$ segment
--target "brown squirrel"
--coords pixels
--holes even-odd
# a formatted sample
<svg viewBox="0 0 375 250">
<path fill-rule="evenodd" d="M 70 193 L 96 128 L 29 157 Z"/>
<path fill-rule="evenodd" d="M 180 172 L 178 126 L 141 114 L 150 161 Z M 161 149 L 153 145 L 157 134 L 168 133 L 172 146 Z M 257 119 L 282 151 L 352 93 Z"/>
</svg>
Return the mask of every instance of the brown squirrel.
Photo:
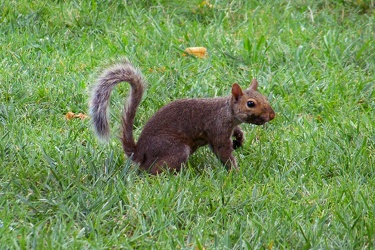
<svg viewBox="0 0 375 250">
<path fill-rule="evenodd" d="M 98 136 L 105 139 L 109 137 L 108 110 L 109 100 L 113 87 L 121 82 L 128 82 L 132 87 L 122 115 L 122 132 L 121 141 L 126 155 L 139 165 L 141 169 L 148 171 L 152 174 L 158 174 L 167 168 L 178 172 L 191 154 L 192 154 L 200 147 L 208 144 L 227 169 L 237 168 L 236 160 L 232 153 L 234 149 L 242 146 L 244 140 L 242 130 L 238 125 L 242 123 L 249 123 L 261 125 L 275 118 L 275 113 L 266 98 L 257 91 L 258 83 L 255 78 L 248 89 L 242 90 L 238 84 L 233 83 L 231 96 L 226 97 L 208 98 L 182 99 L 174 101 L 166 105 L 156 112 L 146 124 L 136 144 L 133 135 L 133 125 L 136 112 L 141 101 L 145 86 L 142 74 L 129 61 L 124 61 L 105 70 L 94 87 L 90 102 L 90 109 L 94 127 Z"/>
</svg>

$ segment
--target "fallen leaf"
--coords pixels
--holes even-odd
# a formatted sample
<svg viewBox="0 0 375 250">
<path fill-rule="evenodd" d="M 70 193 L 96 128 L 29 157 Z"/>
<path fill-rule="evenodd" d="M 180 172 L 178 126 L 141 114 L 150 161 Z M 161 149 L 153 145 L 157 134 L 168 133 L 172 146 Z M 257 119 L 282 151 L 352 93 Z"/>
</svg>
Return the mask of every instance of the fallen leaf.
<svg viewBox="0 0 375 250">
<path fill-rule="evenodd" d="M 81 113 L 79 113 L 79 114 L 74 117 L 76 117 L 81 118 L 79 119 L 83 120 L 87 118 L 89 117 L 85 114 Z"/>
<path fill-rule="evenodd" d="M 185 51 L 187 54 L 194 55 L 200 58 L 204 58 L 207 57 L 207 49 L 204 47 L 188 47 L 190 48 L 186 48 Z M 185 56 L 186 56 L 186 54 L 182 54 Z"/>
<path fill-rule="evenodd" d="M 85 114 L 81 113 L 76 114 L 72 112 L 68 112 L 65 116 L 66 119 L 68 120 L 72 120 L 74 118 L 81 118 L 79 119 L 83 120 L 87 118 L 89 117 Z"/>
<path fill-rule="evenodd" d="M 70 120 L 74 118 L 75 114 L 72 112 L 68 112 L 67 114 L 66 112 L 65 118 L 68 120 Z"/>
</svg>

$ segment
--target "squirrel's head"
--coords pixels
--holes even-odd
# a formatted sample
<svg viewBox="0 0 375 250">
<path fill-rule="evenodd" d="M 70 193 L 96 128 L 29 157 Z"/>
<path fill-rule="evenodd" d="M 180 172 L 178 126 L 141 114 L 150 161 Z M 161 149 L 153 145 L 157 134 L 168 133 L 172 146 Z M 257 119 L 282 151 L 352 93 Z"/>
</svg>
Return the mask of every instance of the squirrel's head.
<svg viewBox="0 0 375 250">
<path fill-rule="evenodd" d="M 275 112 L 274 112 L 265 96 L 264 96 L 257 91 L 258 83 L 256 79 L 253 79 L 252 83 L 247 89 L 243 91 L 240 86 L 236 83 L 233 84 L 232 89 L 231 107 L 235 117 L 239 123 L 249 123 L 259 125 L 261 125 L 275 118 Z"/>
</svg>

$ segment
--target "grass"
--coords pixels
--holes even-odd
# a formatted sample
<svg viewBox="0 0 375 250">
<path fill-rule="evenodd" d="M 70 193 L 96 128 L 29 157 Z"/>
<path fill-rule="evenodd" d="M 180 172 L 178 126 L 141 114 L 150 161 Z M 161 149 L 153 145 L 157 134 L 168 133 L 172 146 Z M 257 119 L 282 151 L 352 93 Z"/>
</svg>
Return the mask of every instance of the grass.
<svg viewBox="0 0 375 250">
<path fill-rule="evenodd" d="M 1 2 L 0 32 L 0 247 L 6 249 L 117 249 L 121 248 L 158 249 L 370 249 L 375 246 L 375 110 L 375 18 L 373 1 L 326 1 L 212 1 L 208 4 L 201 1 L 129 1 L 21 1 Z M 112 138 L 109 144 L 100 143 L 92 133 L 89 120 L 65 120 L 64 116 L 68 111 L 87 113 L 88 88 L 95 81 L 98 71 L 112 61 L 125 56 L 141 68 L 148 82 L 148 90 L 137 113 L 135 131 L 137 136 L 148 119 L 158 108 L 175 99 L 187 97 L 207 97 L 228 95 L 233 81 L 245 86 L 255 77 L 260 81 L 261 92 L 268 96 L 278 117 L 265 127 L 243 125 L 246 135 L 245 145 L 235 153 L 240 167 L 239 173 L 228 173 L 208 149 L 202 148 L 190 158 L 186 168 L 178 175 L 166 173 L 156 177 L 138 173 L 136 167 L 125 158 L 118 139 L 119 117 L 124 99 L 129 90 L 127 84 L 120 85 L 113 95 L 111 107 Z M 190 46 L 206 46 L 210 56 L 204 60 L 181 56 L 181 50 Z"/>
</svg>

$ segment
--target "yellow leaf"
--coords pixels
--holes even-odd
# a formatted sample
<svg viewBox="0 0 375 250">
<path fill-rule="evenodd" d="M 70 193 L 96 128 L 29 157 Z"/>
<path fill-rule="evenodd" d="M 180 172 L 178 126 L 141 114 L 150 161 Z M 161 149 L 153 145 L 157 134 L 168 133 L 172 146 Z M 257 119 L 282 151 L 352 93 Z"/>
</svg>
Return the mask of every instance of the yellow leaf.
<svg viewBox="0 0 375 250">
<path fill-rule="evenodd" d="M 185 49 L 185 52 L 191 55 L 194 55 L 200 58 L 203 58 L 207 57 L 207 49 L 204 47 L 190 47 Z"/>
</svg>

